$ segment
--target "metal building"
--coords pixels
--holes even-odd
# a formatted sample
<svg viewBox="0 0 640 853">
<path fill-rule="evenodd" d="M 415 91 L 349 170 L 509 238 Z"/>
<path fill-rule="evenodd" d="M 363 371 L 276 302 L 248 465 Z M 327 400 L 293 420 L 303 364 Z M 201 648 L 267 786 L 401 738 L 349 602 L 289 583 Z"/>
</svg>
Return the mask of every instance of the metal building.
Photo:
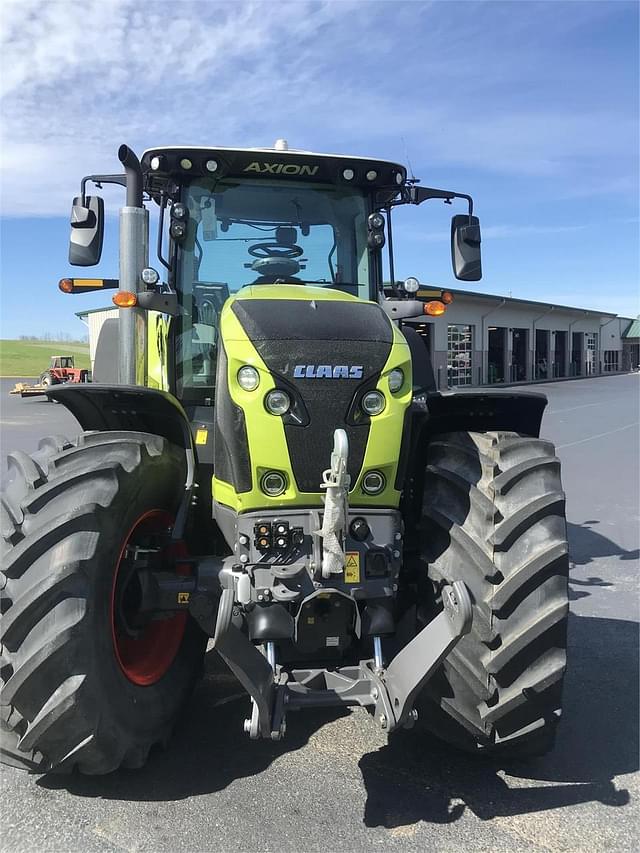
<svg viewBox="0 0 640 853">
<path fill-rule="evenodd" d="M 489 385 L 542 381 L 570 377 L 584 377 L 626 371 L 638 367 L 630 348 L 623 347 L 623 335 L 634 321 L 610 313 L 456 289 L 450 291 L 455 298 L 443 317 L 413 321 L 431 356 L 437 383 L 441 389 L 466 385 Z"/>
</svg>

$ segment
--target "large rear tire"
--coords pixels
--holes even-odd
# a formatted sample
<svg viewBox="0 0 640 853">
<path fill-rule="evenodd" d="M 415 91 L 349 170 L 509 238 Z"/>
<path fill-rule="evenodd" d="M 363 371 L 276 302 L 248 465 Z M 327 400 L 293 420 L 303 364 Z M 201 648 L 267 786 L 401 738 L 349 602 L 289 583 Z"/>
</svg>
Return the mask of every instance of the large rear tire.
<svg viewBox="0 0 640 853">
<path fill-rule="evenodd" d="M 473 629 L 457 645 L 424 690 L 417 705 L 421 724 L 443 739 L 467 751 L 485 750 L 515 757 L 544 753 L 552 747 L 561 709 L 562 684 L 566 663 L 568 550 L 560 465 L 551 442 L 507 432 L 479 433 L 458 432 L 435 437 L 428 451 L 421 532 L 421 558 L 429 578 L 427 598 L 451 580 L 465 581 L 473 601 Z"/>
<path fill-rule="evenodd" d="M 74 445 L 59 436 L 43 440 L 32 458 L 19 450 L 9 455 L 10 480 L 1 502 L 4 554 L 2 575 L 1 688 L 0 746 L 3 761 L 37 770 L 78 770 L 91 774 L 107 773 L 119 767 L 141 767 L 153 743 L 166 741 L 202 667 L 206 638 L 184 612 L 132 632 L 124 616 L 128 602 L 121 590 L 122 577 L 130 563 L 131 546 L 152 544 L 173 523 L 185 480 L 184 452 L 158 436 L 133 432 L 84 433 Z"/>
</svg>

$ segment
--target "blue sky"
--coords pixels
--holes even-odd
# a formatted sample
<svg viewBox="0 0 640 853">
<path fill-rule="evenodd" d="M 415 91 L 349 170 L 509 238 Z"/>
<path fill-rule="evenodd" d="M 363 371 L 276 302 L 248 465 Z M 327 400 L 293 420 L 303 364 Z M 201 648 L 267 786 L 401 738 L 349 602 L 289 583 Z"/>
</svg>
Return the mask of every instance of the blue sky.
<svg viewBox="0 0 640 853">
<path fill-rule="evenodd" d="M 484 279 L 476 286 L 482 291 L 608 310 L 632 317 L 639 312 L 638 167 L 638 5 L 634 2 L 386 2 L 382 0 L 317 2 L 140 2 L 136 0 L 37 0 L 2 0 L 0 210 L 1 338 L 48 332 L 84 333 L 73 312 L 104 304 L 104 296 L 65 297 L 56 290 L 58 278 L 74 273 L 66 260 L 70 202 L 84 173 L 119 171 L 116 150 L 122 141 L 139 150 L 159 144 L 267 146 L 285 136 L 292 147 L 375 156 L 407 162 L 424 184 L 472 193 L 482 222 Z M 432 203 L 398 212 L 395 234 L 398 278 L 416 274 L 423 282 L 455 287 L 450 267 L 448 231 L 451 208 Z M 117 276 L 116 219 L 110 218 L 103 259 L 95 274 Z M 112 211 L 121 202 L 118 189 L 104 192 Z"/>
</svg>

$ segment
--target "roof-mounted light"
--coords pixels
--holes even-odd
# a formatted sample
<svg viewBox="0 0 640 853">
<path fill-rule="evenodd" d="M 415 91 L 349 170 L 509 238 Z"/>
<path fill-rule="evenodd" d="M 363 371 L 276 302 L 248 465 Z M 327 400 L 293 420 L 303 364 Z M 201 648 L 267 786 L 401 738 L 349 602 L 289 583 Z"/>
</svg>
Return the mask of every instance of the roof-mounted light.
<svg viewBox="0 0 640 853">
<path fill-rule="evenodd" d="M 347 168 L 342 171 L 342 176 L 344 180 L 349 181 L 353 180 L 355 176 L 355 174 L 354 170 L 350 168 Z"/>
</svg>

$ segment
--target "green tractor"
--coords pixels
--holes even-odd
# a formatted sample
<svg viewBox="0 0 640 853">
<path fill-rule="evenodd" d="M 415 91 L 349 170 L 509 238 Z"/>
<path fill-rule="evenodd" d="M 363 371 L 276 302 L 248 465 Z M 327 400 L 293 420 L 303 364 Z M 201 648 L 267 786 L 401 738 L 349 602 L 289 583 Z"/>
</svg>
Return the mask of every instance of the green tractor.
<svg viewBox="0 0 640 853">
<path fill-rule="evenodd" d="M 410 320 L 443 314 L 452 294 L 423 289 L 416 279 L 394 280 L 392 218 L 395 207 L 438 199 L 468 208 L 451 219 L 453 273 L 462 281 L 480 280 L 480 229 L 469 195 L 422 187 L 396 162 L 291 150 L 282 139 L 271 149 L 153 147 L 139 160 L 126 145 L 118 150 L 123 174 L 86 176 L 71 211 L 70 263 L 90 267 L 100 259 L 104 226 L 103 200 L 86 194 L 86 184 L 117 183 L 126 188 L 126 204 L 120 211 L 119 279 L 62 279 L 60 288 L 71 293 L 114 288 L 119 320 L 105 322 L 96 348 L 96 383 L 53 386 L 47 395 L 67 407 L 85 431 L 79 438 L 45 437 L 34 454 L 9 453 L 9 481 L 2 497 L 2 760 L 36 770 L 98 774 L 143 765 L 153 744 L 167 740 L 203 668 L 206 645 L 215 649 L 249 694 L 244 729 L 250 738 L 282 739 L 289 711 L 315 707 L 364 706 L 387 734 L 402 727 L 433 734 L 460 748 L 519 757 L 549 750 L 560 714 L 566 648 L 568 555 L 560 467 L 551 444 L 538 438 L 546 398 L 533 393 L 437 392 L 426 348 Z M 155 213 L 159 273 L 149 265 L 149 208 Z"/>
</svg>

